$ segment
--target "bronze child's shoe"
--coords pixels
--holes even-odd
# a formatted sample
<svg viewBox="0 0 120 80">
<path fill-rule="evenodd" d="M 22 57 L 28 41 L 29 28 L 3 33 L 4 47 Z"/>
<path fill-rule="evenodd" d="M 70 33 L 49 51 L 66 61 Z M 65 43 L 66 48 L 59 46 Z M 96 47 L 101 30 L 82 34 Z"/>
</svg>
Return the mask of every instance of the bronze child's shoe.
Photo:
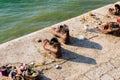
<svg viewBox="0 0 120 80">
<path fill-rule="evenodd" d="M 31 69 L 29 68 L 28 67 L 27 71 L 26 71 L 24 76 L 25 80 L 41 80 L 41 78 L 39 72 Z"/>
<path fill-rule="evenodd" d="M 44 40 L 42 40 L 42 45 L 44 49 L 44 50 L 49 51 L 52 56 L 52 57 L 57 58 L 58 58 L 62 56 L 61 51 L 61 44 L 59 43 L 57 38 L 52 38 L 50 41 L 46 39 Z"/>
<path fill-rule="evenodd" d="M 8 70 L 6 65 L 2 66 L 0 68 L 0 76 L 8 76 L 9 74 Z"/>
<path fill-rule="evenodd" d="M 70 38 L 68 26 L 64 24 L 65 25 L 60 25 L 60 26 L 56 28 L 52 28 L 51 31 L 52 34 L 60 40 L 60 42 L 64 43 L 65 44 L 69 44 L 70 42 Z"/>
</svg>

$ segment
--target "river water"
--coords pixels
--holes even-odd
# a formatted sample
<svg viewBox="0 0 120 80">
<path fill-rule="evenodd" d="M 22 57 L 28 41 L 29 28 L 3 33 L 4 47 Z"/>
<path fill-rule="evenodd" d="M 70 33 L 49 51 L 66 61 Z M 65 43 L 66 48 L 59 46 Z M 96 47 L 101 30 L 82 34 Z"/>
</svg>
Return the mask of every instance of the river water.
<svg viewBox="0 0 120 80">
<path fill-rule="evenodd" d="M 103 6 L 108 4 L 113 3 L 120 0 L 0 0 L 0 43 L 6 42 L 8 41 L 16 38 L 27 34 L 43 28 L 68 19 L 82 14 L 89 11 Z"/>
</svg>

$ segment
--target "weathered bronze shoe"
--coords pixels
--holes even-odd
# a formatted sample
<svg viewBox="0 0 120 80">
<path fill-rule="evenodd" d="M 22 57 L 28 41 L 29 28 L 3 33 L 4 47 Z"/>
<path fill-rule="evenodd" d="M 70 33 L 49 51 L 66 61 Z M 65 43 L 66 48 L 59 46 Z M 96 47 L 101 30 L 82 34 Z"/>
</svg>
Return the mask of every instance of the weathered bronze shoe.
<svg viewBox="0 0 120 80">
<path fill-rule="evenodd" d="M 109 10 L 107 10 L 111 13 L 110 14 L 116 15 L 120 15 L 120 5 L 119 4 L 115 4 L 114 7 L 115 8 L 109 8 Z"/>
<path fill-rule="evenodd" d="M 109 34 L 118 35 L 119 37 L 120 33 L 120 27 L 119 23 L 115 22 L 111 22 L 104 24 L 98 27 L 97 27 L 99 31 L 103 32 L 101 33 Z"/>
<path fill-rule="evenodd" d="M 50 41 L 46 39 L 41 41 L 43 42 L 42 43 L 44 50 L 49 51 L 51 55 L 55 58 L 58 58 L 62 56 L 61 51 L 61 44 L 59 43 L 57 38 L 52 38 Z"/>
<path fill-rule="evenodd" d="M 41 80 L 41 79 L 40 75 L 38 71 L 33 71 L 35 70 L 28 69 L 25 73 L 24 77 L 25 79 L 26 80 Z"/>
<path fill-rule="evenodd" d="M 56 28 L 52 28 L 51 31 L 51 32 L 54 36 L 58 38 L 59 41 L 65 44 L 69 44 L 70 42 L 70 38 L 68 26 L 65 24 L 64 25 L 60 25 L 60 26 Z"/>
</svg>

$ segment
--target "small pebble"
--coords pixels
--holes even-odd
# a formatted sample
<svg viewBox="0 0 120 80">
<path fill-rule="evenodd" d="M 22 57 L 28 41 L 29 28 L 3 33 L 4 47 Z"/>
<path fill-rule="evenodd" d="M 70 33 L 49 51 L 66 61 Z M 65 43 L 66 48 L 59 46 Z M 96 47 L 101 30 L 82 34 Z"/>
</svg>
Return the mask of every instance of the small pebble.
<svg viewBox="0 0 120 80">
<path fill-rule="evenodd" d="M 85 37 L 82 35 L 77 38 L 80 40 L 85 40 Z"/>
<path fill-rule="evenodd" d="M 43 40 L 39 39 L 38 42 L 39 43 Z"/>
<path fill-rule="evenodd" d="M 56 69 L 60 69 L 62 67 L 60 65 L 56 64 L 55 67 Z"/>
<path fill-rule="evenodd" d="M 91 26 L 87 24 L 87 25 L 84 26 L 85 31 L 86 30 L 90 30 L 91 28 Z"/>
<path fill-rule="evenodd" d="M 86 31 L 88 29 L 89 25 L 85 25 L 84 28 Z"/>
<path fill-rule="evenodd" d="M 36 63 L 32 62 L 31 61 L 30 65 L 34 65 Z"/>
<path fill-rule="evenodd" d="M 48 70 L 48 67 L 45 67 L 44 70 Z"/>
</svg>

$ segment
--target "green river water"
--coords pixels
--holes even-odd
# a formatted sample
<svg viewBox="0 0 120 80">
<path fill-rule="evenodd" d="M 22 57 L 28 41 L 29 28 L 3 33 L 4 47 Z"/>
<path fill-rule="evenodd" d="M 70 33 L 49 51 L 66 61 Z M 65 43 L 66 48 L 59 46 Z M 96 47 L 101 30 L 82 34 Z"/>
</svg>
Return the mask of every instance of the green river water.
<svg viewBox="0 0 120 80">
<path fill-rule="evenodd" d="M 91 10 L 101 7 L 105 5 L 119 1 L 120 0 L 0 0 L 0 43 L 3 43 L 8 41 L 19 37 L 35 31 L 54 24 L 68 19 L 82 14 Z"/>
</svg>

